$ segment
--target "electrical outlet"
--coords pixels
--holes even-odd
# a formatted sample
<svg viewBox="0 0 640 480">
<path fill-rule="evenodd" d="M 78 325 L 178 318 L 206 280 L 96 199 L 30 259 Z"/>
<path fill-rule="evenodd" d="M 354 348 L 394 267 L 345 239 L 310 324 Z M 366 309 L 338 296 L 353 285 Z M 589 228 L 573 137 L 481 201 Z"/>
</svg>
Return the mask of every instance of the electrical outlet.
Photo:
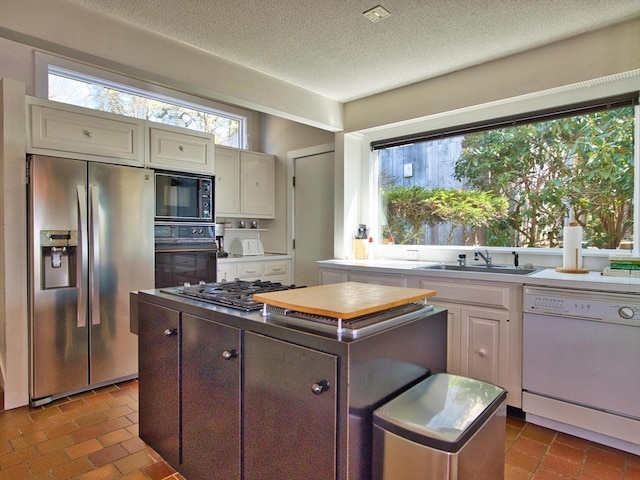
<svg viewBox="0 0 640 480">
<path fill-rule="evenodd" d="M 406 253 L 406 259 L 409 260 L 418 260 L 418 250 L 407 250 Z"/>
</svg>

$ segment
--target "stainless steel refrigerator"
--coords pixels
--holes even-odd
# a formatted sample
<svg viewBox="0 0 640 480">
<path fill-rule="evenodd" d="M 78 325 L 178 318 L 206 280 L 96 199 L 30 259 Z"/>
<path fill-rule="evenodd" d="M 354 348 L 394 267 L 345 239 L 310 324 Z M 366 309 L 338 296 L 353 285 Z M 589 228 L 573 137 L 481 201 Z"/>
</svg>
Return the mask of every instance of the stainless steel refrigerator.
<svg viewBox="0 0 640 480">
<path fill-rule="evenodd" d="M 30 395 L 33 404 L 44 403 L 68 393 L 75 392 L 137 376 L 137 337 L 129 331 L 130 291 L 154 288 L 153 206 L 154 202 L 153 172 L 146 169 L 95 162 L 31 155 L 28 159 L 29 195 L 30 291 Z"/>
</svg>

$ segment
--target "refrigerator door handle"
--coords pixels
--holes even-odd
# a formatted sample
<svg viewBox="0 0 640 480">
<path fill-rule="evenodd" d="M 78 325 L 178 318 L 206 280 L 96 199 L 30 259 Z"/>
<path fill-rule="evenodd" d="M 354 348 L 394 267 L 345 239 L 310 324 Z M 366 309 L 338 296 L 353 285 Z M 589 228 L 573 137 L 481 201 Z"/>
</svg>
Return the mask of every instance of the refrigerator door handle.
<svg viewBox="0 0 640 480">
<path fill-rule="evenodd" d="M 99 221 L 99 187 L 91 184 L 90 189 L 91 239 L 90 264 L 89 274 L 90 276 L 91 318 L 91 324 L 96 325 L 100 324 L 100 268 Z"/>
<path fill-rule="evenodd" d="M 87 299 L 85 271 L 88 259 L 87 215 L 87 199 L 86 190 L 84 185 L 77 185 L 77 191 L 79 232 L 80 236 L 78 247 L 80 250 L 80 260 L 76 264 L 78 282 L 77 293 L 78 297 L 77 304 L 77 327 L 81 328 L 86 327 L 87 303 Z"/>
</svg>

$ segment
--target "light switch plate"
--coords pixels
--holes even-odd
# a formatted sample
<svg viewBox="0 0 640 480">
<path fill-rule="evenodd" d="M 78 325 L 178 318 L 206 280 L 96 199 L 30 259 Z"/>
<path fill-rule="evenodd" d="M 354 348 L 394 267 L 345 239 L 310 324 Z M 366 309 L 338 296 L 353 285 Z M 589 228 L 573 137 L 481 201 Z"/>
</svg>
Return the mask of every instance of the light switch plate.
<svg viewBox="0 0 640 480">
<path fill-rule="evenodd" d="M 413 167 L 412 163 L 408 163 L 403 165 L 404 169 L 404 176 L 405 178 L 414 176 L 413 175 Z"/>
</svg>

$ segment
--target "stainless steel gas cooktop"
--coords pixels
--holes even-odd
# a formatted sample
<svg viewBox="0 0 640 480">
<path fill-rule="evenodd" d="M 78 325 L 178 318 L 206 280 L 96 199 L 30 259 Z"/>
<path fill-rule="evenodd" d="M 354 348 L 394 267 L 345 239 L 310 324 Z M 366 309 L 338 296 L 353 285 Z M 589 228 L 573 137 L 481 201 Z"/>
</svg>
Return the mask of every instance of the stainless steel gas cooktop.
<svg viewBox="0 0 640 480">
<path fill-rule="evenodd" d="M 263 304 L 252 299 L 252 295 L 256 293 L 263 293 L 286 290 L 297 288 L 304 288 L 293 285 L 284 285 L 278 282 L 264 281 L 259 280 L 255 281 L 245 281 L 237 280 L 231 282 L 209 283 L 201 283 L 197 285 L 187 285 L 180 287 L 174 287 L 160 290 L 163 292 L 187 297 L 196 299 L 210 303 L 245 311 L 251 311 L 260 310 Z"/>
</svg>

